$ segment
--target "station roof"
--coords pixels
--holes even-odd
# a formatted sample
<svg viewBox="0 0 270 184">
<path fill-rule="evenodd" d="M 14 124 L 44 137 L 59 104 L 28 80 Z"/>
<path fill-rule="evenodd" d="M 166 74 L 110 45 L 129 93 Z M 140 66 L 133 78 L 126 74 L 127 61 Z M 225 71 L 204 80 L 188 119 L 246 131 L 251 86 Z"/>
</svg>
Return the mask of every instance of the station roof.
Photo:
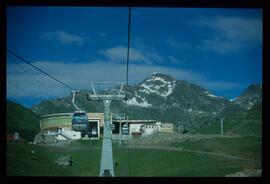
<svg viewBox="0 0 270 184">
<path fill-rule="evenodd" d="M 113 122 L 120 122 L 135 123 L 154 123 L 157 121 L 155 120 L 113 120 Z"/>
</svg>

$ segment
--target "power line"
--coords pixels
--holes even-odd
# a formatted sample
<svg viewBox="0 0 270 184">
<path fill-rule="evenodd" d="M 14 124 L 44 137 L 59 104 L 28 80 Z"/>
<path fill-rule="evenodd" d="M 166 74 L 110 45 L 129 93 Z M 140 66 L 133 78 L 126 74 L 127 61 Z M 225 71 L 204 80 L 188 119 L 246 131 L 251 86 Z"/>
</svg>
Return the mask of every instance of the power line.
<svg viewBox="0 0 270 184">
<path fill-rule="evenodd" d="M 56 98 L 56 99 L 60 97 L 57 96 L 50 90 L 38 80 L 28 71 L 22 66 L 19 62 L 12 58 L 9 58 L 16 62 L 17 65 L 23 70 L 34 80 L 41 86 L 46 90 L 52 95 L 52 97 Z"/>
<path fill-rule="evenodd" d="M 74 90 L 73 88 L 63 82 L 58 79 L 54 77 L 48 73 L 44 71 L 38 67 L 32 64 L 26 60 L 19 56 L 15 53 L 14 52 L 9 50 L 8 48 L 7 51 L 7 52 L 11 54 L 19 59 L 24 62 L 28 64 L 36 69 L 42 73 L 48 76 L 54 80 L 68 88 L 68 89 L 73 90 Z"/>
</svg>

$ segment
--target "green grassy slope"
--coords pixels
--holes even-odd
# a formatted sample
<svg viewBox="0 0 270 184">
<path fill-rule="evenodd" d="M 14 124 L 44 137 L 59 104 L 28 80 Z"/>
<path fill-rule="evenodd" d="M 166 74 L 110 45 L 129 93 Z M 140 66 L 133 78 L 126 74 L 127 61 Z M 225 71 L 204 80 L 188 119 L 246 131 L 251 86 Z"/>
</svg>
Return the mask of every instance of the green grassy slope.
<svg viewBox="0 0 270 184">
<path fill-rule="evenodd" d="M 261 150 L 262 146 L 260 137 L 246 136 L 242 136 L 244 137 L 218 137 L 206 139 L 198 140 L 190 140 L 190 139 L 180 143 L 179 142 L 175 142 L 170 144 L 171 147 L 175 147 L 192 150 L 201 151 L 207 151 L 207 152 L 223 154 L 235 156 L 243 158 L 257 160 L 257 161 L 261 161 Z"/>
<path fill-rule="evenodd" d="M 182 144 L 175 142 L 167 145 L 168 147 L 175 148 L 183 147 L 191 151 L 163 149 L 154 149 L 128 148 L 124 146 L 119 147 L 117 143 L 113 143 L 113 153 L 115 164 L 115 172 L 116 176 L 207 176 L 224 176 L 244 169 L 261 168 L 261 140 L 257 137 L 247 137 L 215 138 L 200 140 L 191 140 Z M 35 145 L 23 143 L 9 142 L 7 145 L 7 169 L 8 175 L 18 176 L 22 175 L 27 176 L 98 176 L 99 172 L 102 140 L 92 141 L 77 140 L 66 147 L 53 147 L 46 145 Z M 59 157 L 71 155 L 73 160 L 73 165 L 64 167 L 55 165 L 55 162 Z M 192 151 L 204 151 L 214 153 L 226 154 L 254 160 L 254 161 L 227 158 L 222 156 L 218 156 L 193 152 Z M 34 155 L 30 152 L 34 150 Z"/>
<path fill-rule="evenodd" d="M 101 151 L 101 141 L 84 141 L 80 140 L 70 144 L 71 145 L 67 147 L 53 147 L 45 145 L 34 145 L 25 143 L 21 143 L 11 142 L 7 143 L 7 174 L 10 176 L 99 176 L 99 166 Z M 70 155 L 72 156 L 73 164 L 70 166 L 59 166 L 54 163 L 60 157 Z M 30 153 L 33 149 L 34 154 Z"/>
<path fill-rule="evenodd" d="M 234 159 L 223 157 L 204 154 L 190 152 L 180 151 L 182 150 L 177 151 L 152 149 L 133 149 L 122 147 L 116 147 L 114 150 L 114 157 L 119 165 L 115 167 L 115 174 L 118 176 L 143 176 L 152 177 L 150 176 L 158 177 L 162 176 L 189 177 L 206 176 L 210 177 L 217 176 L 224 176 L 227 174 L 233 173 L 248 168 L 260 168 L 261 166 L 260 162 L 255 162 L 243 160 Z"/>
<path fill-rule="evenodd" d="M 261 168 L 261 138 L 255 137 L 244 136 L 242 137 L 214 137 L 212 138 L 199 140 L 195 139 L 189 139 L 184 142 L 173 142 L 169 144 L 160 146 L 163 149 L 157 148 L 142 149 L 138 148 L 128 148 L 124 146 L 120 147 L 115 144 L 114 147 L 114 157 L 118 165 L 115 169 L 116 175 L 121 176 L 182 176 L 186 177 L 203 176 L 225 176 L 225 175 L 246 169 Z M 226 155 L 244 158 L 242 159 L 236 159 L 228 158 Z M 199 153 L 195 151 L 209 152 L 210 154 Z M 221 154 L 225 156 L 210 155 L 213 153 Z M 180 147 L 184 149 L 173 150 L 168 148 L 180 148 Z"/>
<path fill-rule="evenodd" d="M 262 128 L 262 104 L 260 103 L 256 103 L 252 108 L 245 112 L 236 113 L 233 115 L 224 118 L 224 133 L 227 134 L 251 135 L 261 136 Z M 220 123 L 221 122 L 217 121 L 209 125 L 209 126 L 199 129 L 198 133 L 205 134 L 219 134 L 220 132 Z"/>
<path fill-rule="evenodd" d="M 39 132 L 39 117 L 31 111 L 28 109 L 18 104 L 11 101 L 7 101 L 6 105 L 7 109 L 7 114 L 6 112 L 7 117 L 6 121 L 7 129 L 7 133 L 13 135 L 15 131 L 19 132 L 21 137 L 26 140 L 33 140 L 35 135 L 35 134 Z"/>
</svg>

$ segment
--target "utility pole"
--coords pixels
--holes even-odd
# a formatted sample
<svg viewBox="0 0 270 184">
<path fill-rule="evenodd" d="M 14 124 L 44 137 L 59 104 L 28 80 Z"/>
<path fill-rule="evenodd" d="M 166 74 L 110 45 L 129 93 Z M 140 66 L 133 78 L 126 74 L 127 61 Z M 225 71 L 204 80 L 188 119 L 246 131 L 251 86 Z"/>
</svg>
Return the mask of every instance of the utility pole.
<svg viewBox="0 0 270 184">
<path fill-rule="evenodd" d="M 180 121 L 178 121 L 178 132 L 180 135 Z"/>
<path fill-rule="evenodd" d="M 104 131 L 103 135 L 102 152 L 100 166 L 100 175 L 101 177 L 106 176 L 115 176 L 114 171 L 113 161 L 112 146 L 112 142 L 111 140 L 112 136 L 112 132 L 111 128 L 112 124 L 110 116 L 111 114 L 111 109 L 110 105 L 113 100 L 124 100 L 127 96 L 122 94 L 121 95 L 124 83 L 125 82 L 90 82 L 92 88 L 93 94 L 87 94 L 87 99 L 90 100 L 103 101 L 104 105 Z M 94 87 L 94 84 L 112 84 L 114 83 L 120 83 L 121 87 L 118 93 L 116 94 L 112 94 L 108 95 L 104 94 L 97 94 Z"/>
<path fill-rule="evenodd" d="M 221 126 L 221 134 L 225 133 L 223 131 L 223 122 L 224 118 L 223 116 L 220 120 Z"/>
<path fill-rule="evenodd" d="M 120 117 L 120 126 L 119 129 L 120 133 L 119 146 L 121 146 L 122 138 L 122 133 L 121 124 L 122 124 L 121 121 L 122 122 Z"/>
</svg>

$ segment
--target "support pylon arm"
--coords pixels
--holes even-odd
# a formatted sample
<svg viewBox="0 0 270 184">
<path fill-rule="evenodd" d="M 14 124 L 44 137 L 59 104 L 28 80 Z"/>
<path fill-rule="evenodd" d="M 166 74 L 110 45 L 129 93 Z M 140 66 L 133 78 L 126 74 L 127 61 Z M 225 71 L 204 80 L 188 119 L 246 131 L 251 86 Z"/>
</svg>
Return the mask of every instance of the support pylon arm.
<svg viewBox="0 0 270 184">
<path fill-rule="evenodd" d="M 75 100 L 75 94 L 79 92 L 80 91 L 76 91 L 72 90 L 72 100 L 73 106 L 78 110 L 76 111 L 81 111 L 78 107 L 77 105 L 76 107 Z"/>
</svg>

